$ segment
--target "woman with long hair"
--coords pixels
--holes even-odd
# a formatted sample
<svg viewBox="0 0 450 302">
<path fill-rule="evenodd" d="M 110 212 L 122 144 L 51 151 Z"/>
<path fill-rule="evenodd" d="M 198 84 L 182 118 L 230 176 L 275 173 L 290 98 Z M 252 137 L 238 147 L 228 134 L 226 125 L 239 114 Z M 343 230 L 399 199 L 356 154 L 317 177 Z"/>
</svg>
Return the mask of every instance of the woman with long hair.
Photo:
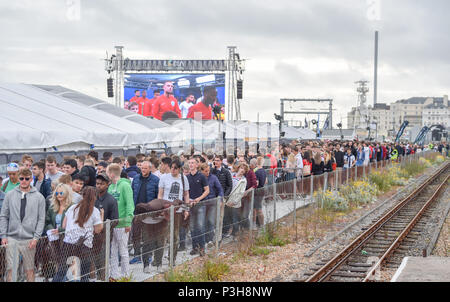
<svg viewBox="0 0 450 302">
<path fill-rule="evenodd" d="M 330 151 L 326 151 L 324 155 L 324 172 L 332 172 L 333 170 L 333 165 L 332 167 L 333 162 L 333 158 Z"/>
<path fill-rule="evenodd" d="M 75 256 L 79 258 L 81 262 L 81 282 L 89 282 L 89 270 L 91 263 L 94 232 L 99 234 L 103 228 L 103 219 L 104 213 L 103 209 L 100 211 L 94 207 L 96 198 L 96 188 L 88 186 L 82 190 L 82 200 L 77 204 L 72 206 L 66 211 L 64 220 L 62 226 L 66 230 L 62 245 L 58 271 L 56 275 L 53 279 L 53 282 L 59 282 L 64 281 L 64 277 L 68 268 L 67 261 L 70 256 Z"/>
<path fill-rule="evenodd" d="M 363 166 L 365 159 L 365 153 L 363 148 L 361 144 L 359 144 L 357 150 L 356 162 L 356 166 Z"/>
<path fill-rule="evenodd" d="M 321 152 L 319 152 L 319 151 L 315 153 L 312 159 L 312 174 L 315 175 L 320 175 L 324 173 L 324 163 L 322 159 Z"/>
<path fill-rule="evenodd" d="M 47 279 L 51 278 L 54 273 L 52 274 L 47 265 L 49 261 L 57 262 L 57 258 L 61 253 L 62 235 L 65 230 L 62 225 L 67 211 L 72 204 L 72 190 L 68 185 L 61 183 L 57 184 L 53 193 L 50 199 L 51 204 L 46 214 L 45 225 L 44 230 L 48 237 L 49 241 L 49 249 L 48 262 L 44 261 L 43 266 L 44 277 Z"/>
<path fill-rule="evenodd" d="M 237 172 L 232 174 L 232 186 L 233 188 L 230 194 L 229 199 L 233 199 L 234 190 L 238 185 L 241 181 L 245 183 L 245 188 L 247 185 L 247 179 L 245 175 L 248 171 L 248 165 L 244 164 L 240 164 L 233 167 L 236 168 Z M 232 236 L 236 236 L 239 229 L 239 224 L 240 208 L 234 208 L 233 206 L 232 211 L 232 229 L 231 234 Z M 241 207 L 242 205 L 242 196 L 241 198 Z"/>
<path fill-rule="evenodd" d="M 289 154 L 286 164 L 285 170 L 286 174 L 285 181 L 289 181 L 294 179 L 296 174 L 295 175 L 296 161 L 294 154 L 290 153 L 292 154 Z"/>
</svg>

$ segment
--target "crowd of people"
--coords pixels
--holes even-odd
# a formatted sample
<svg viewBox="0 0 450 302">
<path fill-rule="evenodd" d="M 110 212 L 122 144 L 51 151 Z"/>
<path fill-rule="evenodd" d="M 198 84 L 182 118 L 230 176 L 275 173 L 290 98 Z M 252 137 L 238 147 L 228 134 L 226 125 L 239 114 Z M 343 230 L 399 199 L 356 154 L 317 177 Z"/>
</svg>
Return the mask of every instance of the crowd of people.
<svg viewBox="0 0 450 302">
<path fill-rule="evenodd" d="M 168 81 L 164 83 L 162 94 L 159 90 L 154 91 L 154 96 L 151 100 L 147 98 L 147 90 L 134 90 L 135 95 L 130 99 L 124 102 L 125 109 L 132 111 L 147 117 L 152 117 L 163 121 L 167 119 L 180 118 L 195 118 L 197 113 L 201 120 L 224 120 L 224 107 L 219 102 L 217 96 L 217 89 L 213 86 L 207 86 L 203 87 L 203 96 L 196 100 L 193 93 L 187 94 L 184 99 L 181 96 L 175 99 L 174 92 L 174 87 L 173 82 Z"/>
<path fill-rule="evenodd" d="M 276 182 L 305 178 L 335 170 L 367 165 L 372 161 L 397 160 L 401 157 L 429 150 L 448 154 L 450 145 L 444 144 L 420 146 L 416 145 L 357 141 L 292 141 L 289 145 L 275 143 L 270 147 L 253 150 L 233 150 L 232 154 L 216 154 L 212 151 L 170 154 L 153 152 L 125 157 L 114 157 L 111 152 L 105 152 L 100 160 L 97 151 L 91 151 L 86 155 L 66 157 L 59 163 L 52 154 L 38 161 L 25 154 L 20 162 L 11 162 L 7 167 L 8 179 L 1 179 L 0 202 L 0 231 L 1 243 L 5 248 L 0 248 L 0 278 L 11 281 L 14 258 L 21 254 L 27 281 L 34 281 L 36 271 L 41 267 L 45 280 L 54 282 L 70 280 L 70 267 L 79 259 L 81 281 L 89 281 L 90 272 L 95 271 L 97 280 L 116 280 L 130 275 L 130 264 L 142 263 L 144 273 L 150 273 L 150 266 L 161 267 L 166 242 L 170 240 L 168 228 L 168 207 L 175 205 L 174 222 L 175 229 L 174 244 L 174 259 L 179 251 L 188 250 L 186 237 L 190 233 L 192 240 L 189 254 L 205 256 L 205 250 L 214 246 L 214 241 L 235 236 L 250 229 L 249 214 L 253 210 L 253 231 L 264 225 L 263 202 L 265 196 L 263 187 Z M 110 275 L 105 277 L 105 223 L 107 219 L 111 221 Z M 251 196 L 255 197 L 251 209 Z M 216 222 L 220 226 L 216 235 Z M 15 244 L 19 254 L 13 252 Z M 150 212 L 158 215 L 147 216 Z"/>
</svg>

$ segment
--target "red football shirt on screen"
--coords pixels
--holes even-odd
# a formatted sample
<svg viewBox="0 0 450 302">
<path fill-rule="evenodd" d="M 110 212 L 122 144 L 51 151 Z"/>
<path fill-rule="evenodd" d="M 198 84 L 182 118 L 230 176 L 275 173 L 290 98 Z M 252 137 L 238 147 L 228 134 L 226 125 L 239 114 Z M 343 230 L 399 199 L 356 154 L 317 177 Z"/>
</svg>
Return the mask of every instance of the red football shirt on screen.
<svg viewBox="0 0 450 302">
<path fill-rule="evenodd" d="M 210 106 L 207 107 L 203 102 L 200 102 L 190 107 L 187 116 L 187 118 L 194 118 L 196 112 L 201 112 L 202 116 L 202 120 L 211 120 L 212 118 L 212 110 Z"/>
<path fill-rule="evenodd" d="M 138 108 L 139 109 L 138 114 L 146 116 L 149 116 L 151 112 L 151 101 L 147 98 L 139 97 L 141 98 L 137 99 L 136 103 L 139 105 Z"/>
<path fill-rule="evenodd" d="M 130 100 L 130 102 L 136 102 L 142 97 L 133 96 Z"/>
<path fill-rule="evenodd" d="M 177 100 L 172 96 L 166 97 L 168 96 L 162 95 L 157 98 L 153 104 L 152 113 L 153 117 L 162 120 L 162 116 L 165 112 L 169 111 L 173 111 L 177 114 L 180 119 L 181 117 L 181 111 L 178 104 Z"/>
</svg>

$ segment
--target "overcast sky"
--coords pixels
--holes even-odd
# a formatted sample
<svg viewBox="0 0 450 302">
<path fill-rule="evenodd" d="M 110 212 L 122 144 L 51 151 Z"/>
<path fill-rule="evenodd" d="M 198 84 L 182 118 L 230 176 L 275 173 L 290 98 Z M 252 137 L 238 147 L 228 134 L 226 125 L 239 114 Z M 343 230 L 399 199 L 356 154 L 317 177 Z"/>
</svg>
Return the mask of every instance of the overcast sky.
<svg viewBox="0 0 450 302">
<path fill-rule="evenodd" d="M 416 96 L 442 96 L 450 93 L 450 0 L 415 1 L 355 0 L 336 1 L 328 0 L 290 0 L 262 1 L 244 0 L 146 1 L 42 0 L 38 1 L 26 0 L 8 1 L 0 0 L 0 81 L 60 85 L 106 100 L 106 73 L 103 66 L 106 52 L 113 53 L 115 44 L 124 46 L 124 55 L 132 59 L 226 59 L 228 45 L 236 46 L 241 58 L 247 59 L 244 77 L 244 99 L 241 105 L 242 118 L 256 121 L 257 111 L 262 121 L 274 121 L 273 113 L 279 113 L 279 98 L 334 98 L 334 125 L 342 119 L 346 126 L 346 112 L 356 104 L 357 97 L 355 81 L 363 79 L 370 81 L 369 103 L 373 102 L 373 74 L 374 30 L 380 31 L 378 101 L 390 103 L 400 99 Z M 314 104 L 304 104 L 304 108 L 319 107 Z M 301 109 L 300 105 L 294 105 L 291 109 Z"/>
</svg>

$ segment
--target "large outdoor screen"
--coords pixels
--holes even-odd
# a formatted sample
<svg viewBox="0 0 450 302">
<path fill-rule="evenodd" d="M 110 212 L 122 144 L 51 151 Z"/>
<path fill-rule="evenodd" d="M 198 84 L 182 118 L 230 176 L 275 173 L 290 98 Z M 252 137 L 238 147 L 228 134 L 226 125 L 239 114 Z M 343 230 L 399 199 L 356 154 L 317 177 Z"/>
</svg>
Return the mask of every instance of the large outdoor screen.
<svg viewBox="0 0 450 302">
<path fill-rule="evenodd" d="M 225 116 L 225 74 L 221 73 L 200 74 L 196 73 L 170 74 L 158 74 L 126 73 L 124 83 L 124 108 L 145 116 L 156 118 L 161 120 L 181 118 L 200 118 L 204 120 L 216 119 L 217 120 L 224 120 Z"/>
</svg>

